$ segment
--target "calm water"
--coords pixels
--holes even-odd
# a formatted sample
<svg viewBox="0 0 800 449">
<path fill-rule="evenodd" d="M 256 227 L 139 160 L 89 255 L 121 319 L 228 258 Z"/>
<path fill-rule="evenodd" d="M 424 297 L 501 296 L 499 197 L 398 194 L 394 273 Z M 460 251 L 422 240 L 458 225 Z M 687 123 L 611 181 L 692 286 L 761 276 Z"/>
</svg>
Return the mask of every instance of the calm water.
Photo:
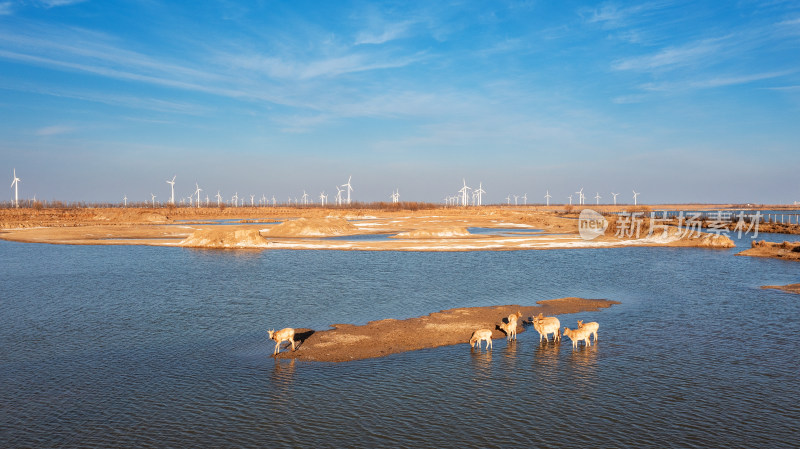
<svg viewBox="0 0 800 449">
<path fill-rule="evenodd" d="M 800 342 L 800 296 L 758 288 L 762 285 L 800 282 L 800 263 L 732 256 L 737 251 L 657 248 L 439 253 L 304 251 L 214 251 L 126 246 L 73 246 L 0 243 L 0 447 L 308 446 L 313 447 L 497 447 L 504 445 L 619 447 L 796 447 L 800 416 Z M 522 332 L 516 345 L 497 340 L 492 352 L 472 350 L 465 344 L 342 364 L 273 361 L 265 330 L 290 326 L 323 329 L 331 323 L 414 317 L 447 308 L 533 302 L 566 296 L 611 298 L 623 303 L 600 312 L 561 316 L 562 323 L 573 327 L 577 318 L 601 322 L 599 344 L 573 351 L 570 343 L 540 345 L 535 331 Z M 760 235 L 779 242 L 793 237 Z"/>
</svg>

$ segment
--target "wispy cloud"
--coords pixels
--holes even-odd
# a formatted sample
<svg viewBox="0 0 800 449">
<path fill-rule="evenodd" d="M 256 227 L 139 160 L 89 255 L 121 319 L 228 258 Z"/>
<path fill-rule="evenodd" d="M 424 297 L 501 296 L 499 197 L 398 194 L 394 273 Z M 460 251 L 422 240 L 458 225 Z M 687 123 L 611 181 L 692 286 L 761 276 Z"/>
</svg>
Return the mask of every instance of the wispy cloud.
<svg viewBox="0 0 800 449">
<path fill-rule="evenodd" d="M 375 70 L 403 67 L 423 59 L 421 55 L 416 55 L 400 57 L 378 57 L 361 54 L 347 54 L 341 56 L 304 61 L 254 55 L 229 55 L 222 58 L 243 69 L 254 70 L 273 78 L 291 80 L 306 80 L 321 77 L 332 77 L 345 74 Z"/>
<path fill-rule="evenodd" d="M 706 39 L 681 46 L 677 46 L 663 49 L 654 54 L 628 58 L 618 60 L 611 65 L 614 70 L 625 71 L 625 70 L 640 71 L 667 70 L 694 64 L 706 61 L 710 56 L 718 53 L 727 37 Z"/>
<path fill-rule="evenodd" d="M 596 23 L 602 25 L 605 29 L 621 28 L 629 26 L 642 14 L 663 8 L 670 5 L 670 2 L 649 2 L 631 6 L 622 6 L 615 2 L 608 2 L 604 3 L 597 8 L 583 10 L 582 13 L 587 23 Z"/>
<path fill-rule="evenodd" d="M 75 128 L 69 126 L 61 125 L 54 125 L 52 126 L 44 127 L 37 130 L 35 134 L 39 136 L 50 136 L 64 134 L 74 132 Z"/>
<path fill-rule="evenodd" d="M 11 15 L 13 12 L 13 6 L 12 2 L 0 2 L 0 16 L 5 15 Z"/>
<path fill-rule="evenodd" d="M 47 8 L 66 6 L 82 3 L 88 0 L 40 0 L 37 2 Z"/>
<path fill-rule="evenodd" d="M 746 75 L 734 76 L 722 76 L 698 80 L 691 80 L 679 82 L 649 83 L 642 84 L 640 88 L 647 91 L 658 91 L 662 92 L 671 91 L 681 91 L 699 89 L 707 89 L 746 84 L 764 80 L 778 78 L 795 73 L 795 71 L 780 71 L 778 72 L 769 72 Z"/>
<path fill-rule="evenodd" d="M 354 43 L 355 45 L 374 44 L 381 44 L 409 36 L 410 28 L 417 22 L 411 21 L 401 21 L 403 22 L 387 23 L 378 25 L 373 29 L 363 31 L 358 34 Z"/>
<path fill-rule="evenodd" d="M 129 96 L 99 91 L 87 90 L 71 90 L 26 84 L 17 84 L 0 78 L 4 89 L 62 98 L 67 98 L 125 108 L 188 115 L 203 115 L 212 111 L 208 107 L 199 104 L 168 100 L 160 98 L 153 98 L 137 96 Z"/>
</svg>

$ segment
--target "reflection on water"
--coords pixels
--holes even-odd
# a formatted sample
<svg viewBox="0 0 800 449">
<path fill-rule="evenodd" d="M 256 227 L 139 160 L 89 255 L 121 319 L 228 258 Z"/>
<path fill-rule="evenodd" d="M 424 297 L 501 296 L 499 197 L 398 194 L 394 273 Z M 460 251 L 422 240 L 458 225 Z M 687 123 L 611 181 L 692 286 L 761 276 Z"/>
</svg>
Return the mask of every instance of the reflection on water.
<svg viewBox="0 0 800 449">
<path fill-rule="evenodd" d="M 596 367 L 598 350 L 599 344 L 594 344 L 591 346 L 587 346 L 581 345 L 576 348 L 574 348 L 570 354 L 570 368 L 580 377 L 585 377 L 594 376 L 596 373 Z"/>
<path fill-rule="evenodd" d="M 492 356 L 493 350 L 484 350 L 473 348 L 470 352 L 472 365 L 474 369 L 473 372 L 473 380 L 477 382 L 492 382 Z"/>
<path fill-rule="evenodd" d="M 149 247 L 41 245 L 0 242 L 0 422 L 0 441 L 4 447 L 262 447 L 266 446 L 405 447 L 494 447 L 528 442 L 536 446 L 649 447 L 793 447 L 800 422 L 795 335 L 800 334 L 798 296 L 758 287 L 799 282 L 797 264 L 778 260 L 732 257 L 738 250 L 651 248 L 453 253 L 297 251 L 223 251 Z M 576 319 L 600 322 L 602 341 L 573 349 L 570 342 L 542 342 L 530 325 L 512 342 L 496 339 L 492 349 L 470 349 L 464 344 L 392 355 L 379 359 L 333 364 L 273 360 L 266 329 L 289 327 L 325 329 L 332 323 L 362 324 L 375 319 L 412 317 L 457 307 L 523 304 L 565 296 L 615 299 L 623 303 L 598 312 L 561 316 L 561 322 L 574 329 Z"/>
</svg>

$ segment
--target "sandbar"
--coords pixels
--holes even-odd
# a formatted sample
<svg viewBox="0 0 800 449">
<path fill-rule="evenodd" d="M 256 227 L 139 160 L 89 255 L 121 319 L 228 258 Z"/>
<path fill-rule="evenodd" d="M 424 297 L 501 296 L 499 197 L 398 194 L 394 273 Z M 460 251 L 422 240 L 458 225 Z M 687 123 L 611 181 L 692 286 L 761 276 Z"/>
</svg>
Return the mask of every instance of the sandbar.
<svg viewBox="0 0 800 449">
<path fill-rule="evenodd" d="M 762 241 L 752 241 L 752 247 L 736 254 L 740 256 L 762 257 L 793 261 L 800 261 L 800 242 L 790 242 L 786 241 L 781 243 Z"/>
<path fill-rule="evenodd" d="M 517 331 L 522 334 L 528 326 L 524 322 L 541 312 L 547 317 L 596 311 L 620 303 L 612 300 L 568 297 L 558 299 L 536 301 L 536 306 L 506 305 L 460 308 L 445 310 L 420 317 L 401 320 L 391 319 L 372 321 L 364 325 L 334 324 L 331 329 L 319 331 L 301 328 L 296 329 L 299 345 L 293 353 L 290 348 L 282 350 L 276 358 L 323 362 L 341 362 L 380 357 L 398 353 L 450 345 L 463 344 L 465 351 L 473 331 L 482 328 L 493 329 L 492 339 L 505 338 L 505 333 L 497 327 L 507 316 L 518 311 L 522 313 Z M 560 317 L 562 326 L 575 328 L 577 317 L 573 320 Z"/>
<path fill-rule="evenodd" d="M 761 289 L 777 289 L 782 291 L 791 293 L 800 294 L 800 283 L 795 284 L 791 284 L 780 286 L 776 285 L 772 285 L 762 286 Z"/>
</svg>

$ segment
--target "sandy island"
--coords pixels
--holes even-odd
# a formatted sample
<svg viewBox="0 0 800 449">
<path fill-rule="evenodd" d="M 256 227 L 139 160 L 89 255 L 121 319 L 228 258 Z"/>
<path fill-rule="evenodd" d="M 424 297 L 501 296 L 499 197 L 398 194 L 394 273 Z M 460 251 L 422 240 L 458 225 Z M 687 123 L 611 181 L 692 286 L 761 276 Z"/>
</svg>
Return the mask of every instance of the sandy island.
<svg viewBox="0 0 800 449">
<path fill-rule="evenodd" d="M 761 257 L 774 258 L 783 260 L 800 261 L 800 242 L 791 242 L 785 241 L 781 243 L 762 241 L 752 241 L 752 247 L 736 254 L 742 256 Z"/>
<path fill-rule="evenodd" d="M 497 327 L 509 315 L 518 311 L 522 312 L 522 322 L 539 313 L 550 316 L 596 311 L 620 302 L 602 299 L 586 299 L 570 297 L 557 299 L 537 301 L 538 306 L 505 305 L 501 306 L 450 309 L 415 318 L 402 320 L 388 319 L 370 322 L 361 326 L 342 324 L 332 325 L 333 329 L 321 331 L 296 328 L 299 345 L 294 353 L 289 349 L 282 349 L 277 358 L 327 362 L 339 362 L 380 357 L 396 353 L 457 344 L 467 344 L 472 332 L 480 328 L 493 328 L 493 339 L 505 338 L 505 333 Z M 576 320 L 560 317 L 562 326 L 577 327 Z M 527 325 L 520 321 L 518 333 L 524 332 Z"/>
<path fill-rule="evenodd" d="M 724 235 L 701 233 L 682 235 L 675 226 L 649 234 L 648 220 L 644 220 L 637 236 L 618 237 L 617 216 L 607 216 L 610 225 L 596 239 L 584 240 L 579 233 L 577 213 L 551 210 L 540 207 L 509 207 L 487 206 L 483 207 L 407 210 L 320 208 L 272 208 L 268 207 L 214 208 L 106 208 L 22 210 L 8 209 L 0 211 L 0 239 L 38 243 L 112 245 L 144 245 L 218 249 L 279 249 L 436 251 L 512 250 L 654 246 L 729 248 L 734 246 L 733 241 Z M 501 229 L 502 233 L 471 233 L 470 228 Z"/>
</svg>

